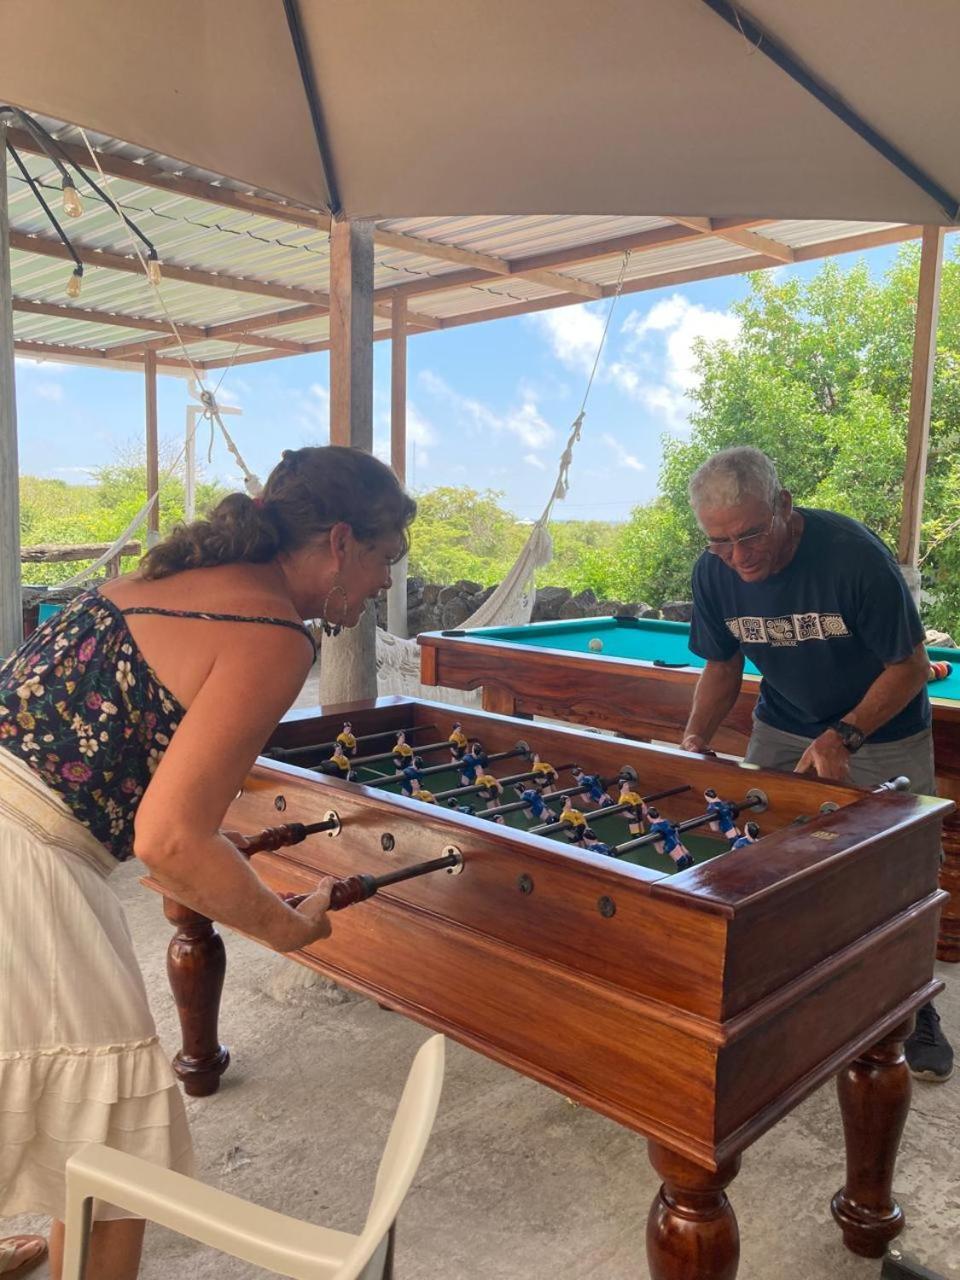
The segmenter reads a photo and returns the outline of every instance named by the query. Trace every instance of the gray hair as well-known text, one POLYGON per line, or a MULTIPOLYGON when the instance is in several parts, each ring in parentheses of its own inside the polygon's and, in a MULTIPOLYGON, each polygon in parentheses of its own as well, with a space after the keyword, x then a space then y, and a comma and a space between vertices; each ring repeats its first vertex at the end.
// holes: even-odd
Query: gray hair
POLYGON ((703 508, 724 508, 738 505, 749 497, 760 499, 774 509, 782 487, 774 464, 768 456, 754 447, 744 446, 724 449, 706 460, 691 476, 688 486, 690 502, 695 512, 703 508))

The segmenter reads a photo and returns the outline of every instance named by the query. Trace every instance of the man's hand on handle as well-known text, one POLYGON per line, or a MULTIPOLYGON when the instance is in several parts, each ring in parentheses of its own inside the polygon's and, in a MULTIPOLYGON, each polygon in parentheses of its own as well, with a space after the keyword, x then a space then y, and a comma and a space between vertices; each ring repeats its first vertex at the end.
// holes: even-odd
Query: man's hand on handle
POLYGON ((817 777, 847 784, 851 783, 850 768, 850 756, 839 735, 834 729, 828 729, 812 742, 804 752, 797 764, 794 771, 798 773, 814 773, 817 777))

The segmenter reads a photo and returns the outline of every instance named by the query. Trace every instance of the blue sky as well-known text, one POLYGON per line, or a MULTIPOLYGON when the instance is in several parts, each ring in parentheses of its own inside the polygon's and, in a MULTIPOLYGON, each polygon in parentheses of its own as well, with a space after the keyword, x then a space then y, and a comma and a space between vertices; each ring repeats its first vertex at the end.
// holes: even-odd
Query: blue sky
MULTIPOLYGON (((505 505, 525 519, 538 515, 552 488, 559 456, 583 396, 609 303, 599 302, 420 335, 408 341, 408 485, 419 492, 444 484, 503 490, 505 505)), ((692 344, 697 337, 735 337, 737 323, 729 308, 748 291, 745 278, 733 277, 624 297, 616 306, 602 363, 590 396, 581 444, 575 453, 568 498, 555 509, 556 518, 619 520, 655 494, 663 435, 686 433, 692 375, 692 344)), ((17 360, 20 472, 78 482, 124 447, 136 447, 143 432, 143 388, 140 374, 17 360)), ((328 439, 329 356, 323 353, 240 367, 226 374, 220 393, 222 401, 243 410, 226 421, 251 469, 264 478, 284 448, 324 442, 328 439)), ((182 446, 189 395, 184 379, 159 378, 160 436, 174 454, 182 446)), ((375 345, 376 448, 385 454, 389 437, 389 344, 375 345)), ((239 472, 219 440, 205 472, 239 488, 239 472)), ((837 259, 842 266, 863 258, 880 275, 895 255, 895 247, 837 259)), ((777 269, 809 278, 818 263, 777 269)), ((206 459, 207 437, 198 438, 198 455, 206 459)))

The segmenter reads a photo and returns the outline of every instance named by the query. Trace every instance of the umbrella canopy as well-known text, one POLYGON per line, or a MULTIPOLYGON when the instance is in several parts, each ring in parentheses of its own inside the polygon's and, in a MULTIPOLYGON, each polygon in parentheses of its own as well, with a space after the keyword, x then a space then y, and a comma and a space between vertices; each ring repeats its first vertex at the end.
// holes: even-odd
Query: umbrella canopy
POLYGON ((502 213, 746 215, 947 224, 957 220, 960 152, 954 136, 960 97, 955 54, 960 45, 960 7, 955 0, 751 0, 748 11, 718 0, 484 0, 197 0, 6 0, 0 9, 0 93, 8 102, 93 129, 315 208, 372 217, 502 213))

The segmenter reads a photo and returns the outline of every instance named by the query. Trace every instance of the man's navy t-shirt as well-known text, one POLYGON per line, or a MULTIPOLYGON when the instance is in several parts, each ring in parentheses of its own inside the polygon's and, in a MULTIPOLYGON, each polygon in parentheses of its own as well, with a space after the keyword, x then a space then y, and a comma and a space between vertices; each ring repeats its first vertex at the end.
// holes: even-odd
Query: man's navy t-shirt
MULTIPOLYGON (((705 551, 695 565, 693 576, 694 609, 689 648, 707 660, 729 660, 741 649, 763 676, 756 713, 761 722, 812 739, 850 712, 887 665, 906 659, 925 637, 919 615, 893 556, 879 538, 858 521, 828 511, 800 508, 805 525, 795 556, 781 572, 757 583, 746 583, 718 557, 705 551)), ((930 702, 924 688, 906 707, 869 737, 872 742, 894 741, 918 732, 931 724, 930 702)))

